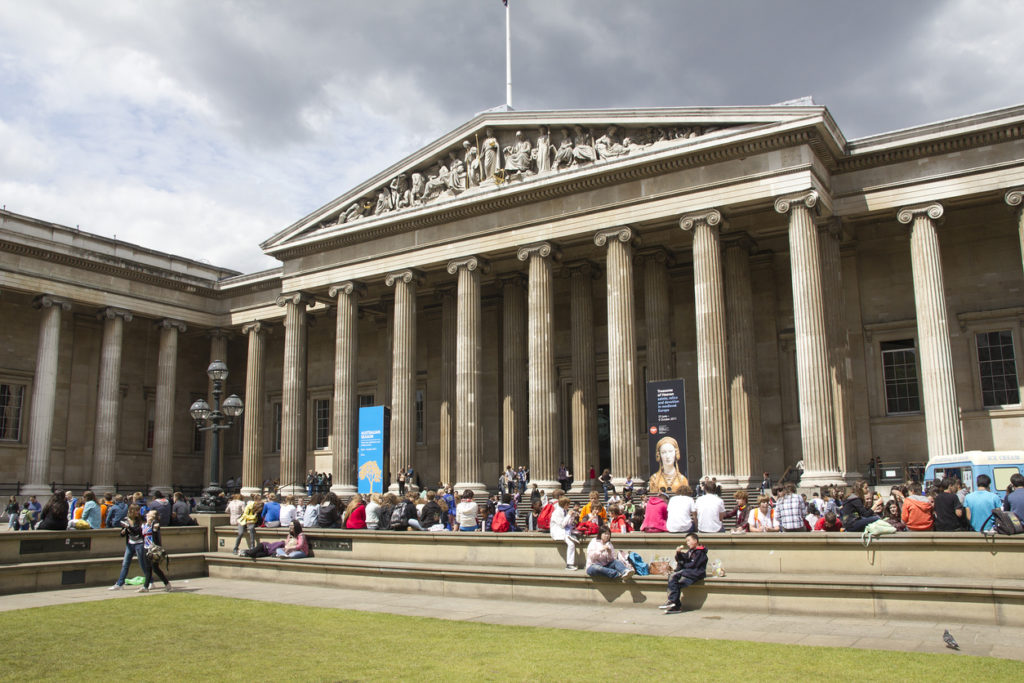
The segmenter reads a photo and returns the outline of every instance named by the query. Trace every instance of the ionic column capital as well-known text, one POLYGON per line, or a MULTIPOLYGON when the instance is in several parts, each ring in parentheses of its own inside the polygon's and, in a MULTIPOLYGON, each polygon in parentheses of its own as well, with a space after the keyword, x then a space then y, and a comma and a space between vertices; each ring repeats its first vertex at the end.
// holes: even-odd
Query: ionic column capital
POLYGON ((271 325, 265 321, 255 321, 243 325, 241 329, 242 334, 247 336, 251 334, 269 334, 272 329, 271 325))
POLYGON ((299 305, 307 307, 313 306, 316 302, 315 298, 307 292, 297 291, 298 292, 283 293, 276 298, 276 305, 281 306, 285 306, 288 304, 299 305))
POLYGON ((1011 207, 1024 207, 1024 187, 1017 188, 1014 188, 1007 191, 1004 196, 1005 203, 1011 207))
POLYGON ((787 214, 793 206, 798 206, 802 205, 808 209, 814 209, 817 205, 819 200, 819 196, 818 192, 814 190, 804 192, 777 198, 774 204, 775 211, 781 214, 787 214))
POLYGON ((911 206, 901 208, 897 214, 897 219, 900 224, 910 224, 916 216, 925 215, 933 221, 937 221, 942 218, 944 211, 943 206, 937 202, 911 206))
POLYGON ((528 261, 532 255, 536 255, 543 258, 550 258, 555 261, 560 261, 561 257, 561 253, 557 246, 550 242, 538 242, 520 247, 517 253, 517 258, 521 261, 528 261))
POLYGON ((635 262, 642 265, 649 263, 659 263, 669 266, 675 265, 675 254, 664 247, 658 246, 637 251, 635 258, 635 262))
POLYGON ((820 235, 828 235, 841 241, 843 238, 843 222, 841 218, 833 217, 831 219, 822 221, 816 224, 820 235))
POLYGON ((483 258, 478 256, 472 256, 460 259, 456 259, 449 261, 446 268, 448 273, 452 275, 456 274, 459 270, 463 268, 470 272, 473 272, 479 269, 484 274, 489 273, 490 269, 490 262, 483 258))
POLYGON ((603 247, 608 243, 609 239, 624 243, 628 243, 632 242, 635 246, 641 246, 641 238, 631 226, 621 226, 621 227, 599 231, 594 236, 594 242, 596 246, 603 247))
POLYGON ((227 340, 232 336, 230 331, 222 328, 211 328, 206 331, 205 336, 212 340, 222 339, 227 340))
POLYGON ((156 322, 154 326, 159 329, 177 329, 179 333, 184 333, 187 329, 187 324, 183 321, 175 319, 166 318, 156 322))
POLYGON ((385 284, 388 288, 394 286, 396 282, 400 281, 408 285, 409 284, 420 285, 423 281, 423 275, 420 271, 413 269, 405 269, 385 274, 385 284))
POLYGON ((678 222, 680 228, 685 231, 691 231, 695 229, 698 224, 704 224, 713 228, 722 225, 723 221, 721 212, 716 209, 710 209, 685 214, 681 216, 678 222))
POLYGON ((331 286, 328 291, 328 295, 333 299, 340 294, 344 294, 349 296, 354 295, 360 297, 365 296, 367 290, 366 285, 361 282, 352 280, 340 283, 331 286))
POLYGON ((66 312, 71 310, 71 303, 63 299, 58 298, 48 294, 42 294, 37 296, 33 299, 32 306, 37 309, 48 308, 56 306, 60 308, 62 311, 66 312))
POLYGON ((104 320, 111 320, 120 317, 126 322, 130 322, 133 318, 133 313, 127 310, 115 307, 107 307, 97 311, 97 319, 104 320))
POLYGON ((577 260, 564 264, 563 269, 561 274, 565 277, 570 277, 576 273, 581 273, 593 279, 597 279, 603 274, 600 266, 593 262, 588 260, 577 260))

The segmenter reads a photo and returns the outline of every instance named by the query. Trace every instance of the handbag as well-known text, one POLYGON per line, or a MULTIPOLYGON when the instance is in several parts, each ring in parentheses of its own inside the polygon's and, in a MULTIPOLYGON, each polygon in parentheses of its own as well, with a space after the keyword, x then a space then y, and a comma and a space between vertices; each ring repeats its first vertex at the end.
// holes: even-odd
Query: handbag
POLYGON ((154 565, 159 565, 167 556, 167 551, 161 546, 155 544, 146 549, 147 559, 154 565))

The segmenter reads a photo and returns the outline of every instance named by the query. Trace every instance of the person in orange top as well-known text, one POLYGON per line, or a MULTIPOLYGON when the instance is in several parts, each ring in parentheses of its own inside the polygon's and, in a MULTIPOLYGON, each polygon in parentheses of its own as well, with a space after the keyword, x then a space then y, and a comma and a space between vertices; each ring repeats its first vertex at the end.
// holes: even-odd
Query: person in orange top
POLYGON ((600 499, 600 495, 597 491, 592 491, 589 496, 589 501, 580 512, 580 520, 586 519, 592 512, 599 516, 601 521, 598 525, 602 526, 607 523, 607 512, 600 499))
POLYGON ((613 505, 609 508, 612 519, 610 525, 610 530, 614 533, 628 533, 633 531, 633 528, 626 516, 618 505, 613 505))
POLYGON ((106 528, 107 509, 112 505, 113 494, 109 492, 106 492, 100 502, 101 518, 101 524, 100 528, 106 528))
POLYGON ((921 483, 913 482, 909 486, 910 495, 904 498, 900 517, 910 531, 928 531, 934 529, 934 505, 931 499, 922 495, 921 483))

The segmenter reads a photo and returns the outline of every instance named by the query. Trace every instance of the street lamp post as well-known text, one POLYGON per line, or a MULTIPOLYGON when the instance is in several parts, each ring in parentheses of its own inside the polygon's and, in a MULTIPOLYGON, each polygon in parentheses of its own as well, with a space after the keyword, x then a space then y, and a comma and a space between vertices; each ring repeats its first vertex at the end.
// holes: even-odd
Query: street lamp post
POLYGON ((190 413, 200 431, 212 431, 212 450, 210 464, 210 484, 203 492, 203 496, 197 512, 224 512, 227 502, 219 485, 219 458, 220 454, 219 433, 231 426, 233 419, 241 415, 244 409, 243 401, 235 394, 228 396, 221 405, 224 383, 229 373, 227 366, 223 361, 215 360, 208 366, 207 373, 213 384, 212 394, 214 403, 212 410, 203 397, 197 400, 190 406, 190 413))

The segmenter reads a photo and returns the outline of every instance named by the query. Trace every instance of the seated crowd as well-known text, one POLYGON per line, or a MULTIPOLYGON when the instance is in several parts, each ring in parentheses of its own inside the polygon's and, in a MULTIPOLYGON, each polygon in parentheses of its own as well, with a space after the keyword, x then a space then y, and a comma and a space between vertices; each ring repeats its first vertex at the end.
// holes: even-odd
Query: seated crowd
POLYGON ((129 495, 106 493, 99 497, 92 490, 87 490, 77 497, 72 491, 56 490, 45 505, 38 503, 35 496, 31 496, 19 507, 15 497, 11 495, 6 510, 9 515, 9 528, 13 530, 45 530, 56 531, 70 529, 84 530, 110 528, 118 528, 128 511, 130 505, 138 505, 143 518, 149 511, 156 511, 159 523, 165 526, 192 526, 197 524, 192 517, 196 502, 180 492, 174 492, 170 500, 161 491, 156 490, 148 501, 141 491, 129 495))

